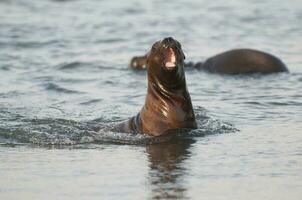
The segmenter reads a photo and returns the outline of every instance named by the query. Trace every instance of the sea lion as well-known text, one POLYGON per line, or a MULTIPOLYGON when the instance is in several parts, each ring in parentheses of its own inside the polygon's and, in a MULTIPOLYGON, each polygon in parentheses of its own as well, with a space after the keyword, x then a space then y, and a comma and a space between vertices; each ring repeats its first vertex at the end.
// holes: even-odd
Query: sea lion
POLYGON ((284 63, 278 58, 276 56, 263 52, 257 50, 249 49, 235 49, 233 50, 227 51, 216 55, 207 59, 204 63, 199 63, 195 64, 194 68, 201 69, 212 73, 227 74, 244 74, 259 73, 266 74, 278 72, 288 72, 288 70, 284 63))
POLYGON ((136 56, 131 59, 130 63, 129 67, 130 65, 130 68, 138 70, 141 69, 146 69, 147 63, 147 55, 143 55, 145 56, 136 56))
POLYGON ((184 62, 185 56, 182 50, 180 43, 171 37, 169 37, 155 43, 147 56, 148 88, 144 106, 138 114, 128 120, 117 125, 114 130, 122 132, 133 133, 144 133, 153 136, 157 136, 164 135, 172 131, 181 129, 193 129, 197 128, 195 117, 189 93, 187 89, 184 68, 184 62))
MULTIPOLYGON (((184 65, 186 69, 197 69, 202 70, 213 73, 226 74, 244 74, 259 73, 266 74, 278 72, 289 72, 286 66, 280 59, 273 55, 261 51, 250 49, 234 49, 216 55, 205 60, 205 62, 196 62, 198 63, 190 62, 185 62, 184 65)), ((146 56, 138 56, 131 59, 130 67, 134 69, 146 69, 146 56)))

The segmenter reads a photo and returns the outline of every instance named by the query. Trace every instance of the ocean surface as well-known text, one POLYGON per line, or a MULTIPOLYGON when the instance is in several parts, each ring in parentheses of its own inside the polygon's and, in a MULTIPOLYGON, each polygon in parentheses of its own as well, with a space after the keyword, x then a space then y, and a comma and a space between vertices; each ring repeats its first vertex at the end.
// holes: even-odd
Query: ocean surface
POLYGON ((87 1, 83 0, 0 0, 0 200, 17 199, 193 199, 222 200, 226 199, 297 200, 302 196, 302 6, 301 0, 255 0, 245 1, 177 0, 173 1, 145 0, 112 0, 108 1, 94 0, 87 1), (188 61, 202 61, 211 56, 233 48, 251 48, 268 52, 282 59, 291 72, 266 75, 231 76, 210 74, 196 70, 186 70, 186 77, 199 128, 185 134, 177 134, 172 138, 162 141, 146 136, 109 132, 106 128, 137 114, 143 105, 147 86, 146 72, 129 70, 128 66, 131 56, 145 54, 153 43, 168 36, 176 38, 182 45, 188 61))

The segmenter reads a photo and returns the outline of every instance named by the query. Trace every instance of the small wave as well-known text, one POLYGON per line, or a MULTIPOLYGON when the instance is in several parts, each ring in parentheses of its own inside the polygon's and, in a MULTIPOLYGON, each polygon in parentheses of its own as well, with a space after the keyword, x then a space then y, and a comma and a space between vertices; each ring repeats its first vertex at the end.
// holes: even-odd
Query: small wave
POLYGON ((271 105, 282 106, 302 106, 302 102, 300 101, 288 101, 284 102, 269 102, 267 103, 271 105))
POLYGON ((245 104, 256 105, 262 105, 262 103, 261 102, 251 101, 242 102, 245 104))
POLYGON ((62 78, 57 80, 61 83, 84 83, 97 81, 97 79, 91 78, 62 78))
POLYGON ((15 91, 9 91, 1 93, 0 92, 0 97, 3 98, 12 98, 23 95, 28 94, 28 93, 20 91, 19 91, 13 90, 15 91))
POLYGON ((139 14, 144 12, 146 10, 142 7, 140 7, 134 6, 136 7, 132 7, 124 10, 125 14, 139 14))
POLYGON ((110 67, 102 65, 97 64, 90 62, 72 61, 74 62, 64 62, 60 64, 59 64, 55 67, 59 70, 66 71, 79 69, 92 70, 94 71, 112 69, 120 69, 118 68, 110 67))
POLYGON ((57 85, 57 84, 52 83, 48 83, 46 84, 45 85, 45 89, 48 90, 57 92, 62 93, 72 94, 83 93, 78 91, 67 89, 62 87, 57 85))
POLYGON ((78 0, 52 0, 50 1, 57 2, 64 3, 67 2, 71 2, 76 1, 78 0))
MULTIPOLYGON (((302 102, 298 101, 283 101, 285 102, 278 101, 280 102, 274 101, 269 102, 265 101, 261 102, 253 101, 247 101, 242 103, 252 105, 263 106, 301 106, 302 104, 302 102)), ((241 103, 237 103, 240 104, 241 104, 241 103)))
POLYGON ((110 39, 99 39, 96 41, 94 42, 99 43, 106 43, 106 44, 110 43, 114 43, 123 42, 127 40, 120 38, 112 38, 110 39))
POLYGON ((6 66, 2 66, 1 65, 0 70, 9 71, 9 69, 10 69, 8 65, 4 65, 6 66))
POLYGON ((84 101, 86 102, 81 102, 80 105, 88 105, 97 103, 102 101, 102 99, 92 99, 94 100, 84 101))
POLYGON ((18 48, 39 48, 47 46, 52 45, 59 43, 59 41, 55 40, 51 40, 49 41, 40 42, 38 41, 21 41, 9 44, 6 44, 6 46, 10 46, 10 45, 14 46, 18 48))
POLYGON ((74 62, 67 63, 63 63, 59 65, 58 64, 58 68, 61 70, 66 70, 75 69, 83 66, 84 65, 86 64, 81 62, 76 61, 74 62))

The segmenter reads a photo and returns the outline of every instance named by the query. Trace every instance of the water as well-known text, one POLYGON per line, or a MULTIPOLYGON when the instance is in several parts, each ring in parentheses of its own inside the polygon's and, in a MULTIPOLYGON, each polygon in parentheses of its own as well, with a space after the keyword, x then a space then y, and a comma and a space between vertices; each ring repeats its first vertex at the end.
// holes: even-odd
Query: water
POLYGON ((0 5, 0 145, 0 199, 137 199, 227 199, 300 199, 302 191, 302 135, 302 73, 301 66, 302 4, 299 0, 283 1, 192 1, 104 1, 51 1, 1 0, 0 5), (164 142, 145 136, 134 136, 106 131, 96 132, 101 127, 107 127, 136 114, 143 105, 146 92, 146 73, 129 70, 127 66, 131 56, 144 54, 154 42, 167 36, 173 36, 181 42, 188 60, 199 61, 215 54, 232 48, 249 47, 269 52, 281 58, 288 66, 290 73, 246 76, 220 76, 193 70, 186 70, 187 83, 197 117, 199 129, 185 135, 181 134, 164 142))

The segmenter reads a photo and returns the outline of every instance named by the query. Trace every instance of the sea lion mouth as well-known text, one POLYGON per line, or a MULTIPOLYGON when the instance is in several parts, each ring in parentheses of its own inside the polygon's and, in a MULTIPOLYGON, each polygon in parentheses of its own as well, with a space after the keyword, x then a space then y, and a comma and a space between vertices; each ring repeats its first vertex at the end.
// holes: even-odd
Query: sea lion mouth
POLYGON ((168 69, 172 69, 176 67, 176 56, 174 50, 170 47, 166 49, 164 53, 164 66, 168 69))

